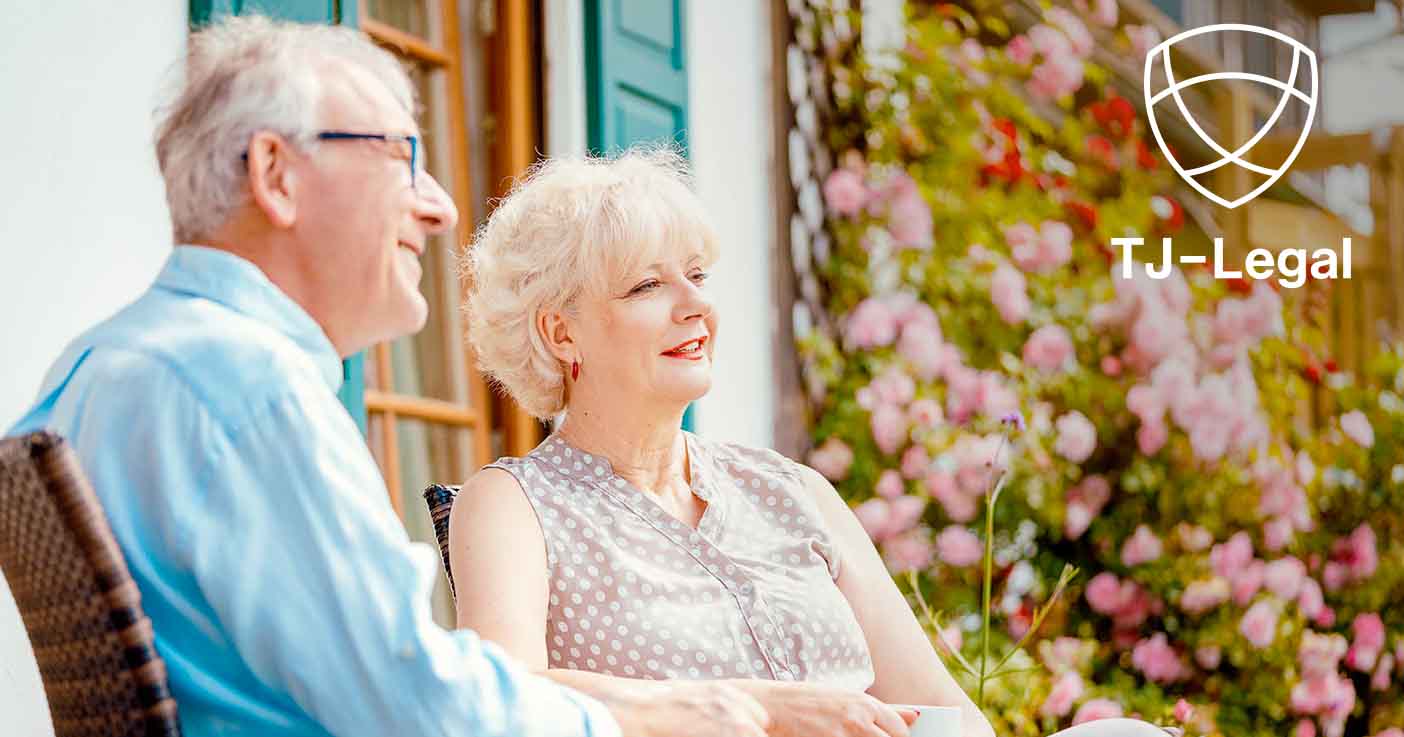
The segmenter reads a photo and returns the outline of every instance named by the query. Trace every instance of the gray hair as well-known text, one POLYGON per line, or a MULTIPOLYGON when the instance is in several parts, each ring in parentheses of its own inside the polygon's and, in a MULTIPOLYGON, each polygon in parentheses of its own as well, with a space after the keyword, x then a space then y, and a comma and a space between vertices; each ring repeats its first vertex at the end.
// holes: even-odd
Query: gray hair
POLYGON ((383 82, 407 111, 415 112, 414 89, 402 64, 392 55, 352 28, 288 23, 253 15, 228 18, 198 31, 190 37, 183 82, 170 105, 161 111, 156 138, 156 150, 177 243, 208 238, 247 202, 246 167, 240 159, 255 132, 274 131, 307 150, 316 142, 311 133, 317 128, 323 75, 329 61, 358 65, 383 82))

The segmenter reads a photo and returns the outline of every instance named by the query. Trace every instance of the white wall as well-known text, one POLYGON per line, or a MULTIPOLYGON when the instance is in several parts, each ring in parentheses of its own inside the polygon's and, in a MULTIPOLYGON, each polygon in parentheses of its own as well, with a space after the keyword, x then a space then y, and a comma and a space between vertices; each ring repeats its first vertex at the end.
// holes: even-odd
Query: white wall
POLYGON ((776 76, 771 64, 770 3, 693 0, 687 4, 687 67, 689 78, 689 146, 701 196, 718 227, 723 255, 708 283, 721 314, 713 389, 697 406, 699 430, 709 436, 767 447, 772 445, 776 386, 772 361, 777 313, 773 302, 771 256, 775 246, 773 181, 777 173, 772 143, 774 121, 771 91, 776 76))
MULTIPOLYGON (((123 3, 65 1, 7 4, 0 44, 0 96, 6 112, 0 119, 5 162, 0 180, 0 392, 0 434, 28 407, 48 366, 72 337, 138 295, 150 282, 170 248, 168 215, 151 145, 152 117, 161 83, 185 47, 187 0, 144 0, 140 10, 123 3)), ((38 676, 9 589, 0 577, 0 707, 6 735, 51 735, 38 676)))

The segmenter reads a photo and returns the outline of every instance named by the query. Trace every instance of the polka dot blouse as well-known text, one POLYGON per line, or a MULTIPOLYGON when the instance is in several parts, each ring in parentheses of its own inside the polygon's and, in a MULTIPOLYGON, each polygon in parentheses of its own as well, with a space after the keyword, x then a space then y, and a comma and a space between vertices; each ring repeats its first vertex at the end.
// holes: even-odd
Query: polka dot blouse
POLYGON ((606 459, 581 452, 554 434, 523 458, 503 458, 491 466, 510 472, 524 489, 541 523, 546 543, 550 592, 546 639, 550 667, 645 679, 751 678, 817 682, 866 691, 875 680, 870 655, 854 614, 835 583, 841 562, 794 462, 773 451, 711 441, 685 432, 693 492, 708 504, 696 530, 668 514, 655 499, 616 475, 606 459))

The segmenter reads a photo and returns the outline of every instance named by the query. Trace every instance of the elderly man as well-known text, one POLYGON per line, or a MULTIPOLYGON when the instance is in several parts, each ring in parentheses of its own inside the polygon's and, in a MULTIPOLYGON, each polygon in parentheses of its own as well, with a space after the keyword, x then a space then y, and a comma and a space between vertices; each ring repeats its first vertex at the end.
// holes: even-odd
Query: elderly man
POLYGON ((431 550, 410 544, 390 507, 379 472, 352 420, 337 402, 341 357, 422 328, 428 307, 418 290, 420 256, 430 235, 451 230, 459 216, 442 187, 422 169, 411 84, 396 60, 350 30, 278 24, 255 18, 231 20, 193 35, 184 84, 159 129, 157 151, 178 244, 153 286, 140 299, 77 339, 50 370, 36 405, 12 432, 48 427, 70 438, 90 475, 141 590, 170 674, 186 735, 551 735, 760 735, 769 718, 753 699, 721 683, 608 685, 589 697, 527 673, 470 631, 445 631, 429 617, 428 593, 438 569, 431 550))

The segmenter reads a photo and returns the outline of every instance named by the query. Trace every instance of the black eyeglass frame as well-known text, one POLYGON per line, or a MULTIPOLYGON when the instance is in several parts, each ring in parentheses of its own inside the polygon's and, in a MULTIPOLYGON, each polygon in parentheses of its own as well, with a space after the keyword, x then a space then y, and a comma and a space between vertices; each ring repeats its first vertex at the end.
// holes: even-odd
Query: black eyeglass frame
MULTIPOLYGON (((399 134, 367 133, 333 130, 324 130, 313 134, 317 140, 328 141, 346 141, 369 140, 385 142, 401 142, 410 144, 410 157, 408 162, 410 167, 410 182, 411 188, 416 188, 420 145, 420 138, 416 135, 399 134)), ((248 154, 246 150, 240 157, 246 161, 248 154)))

